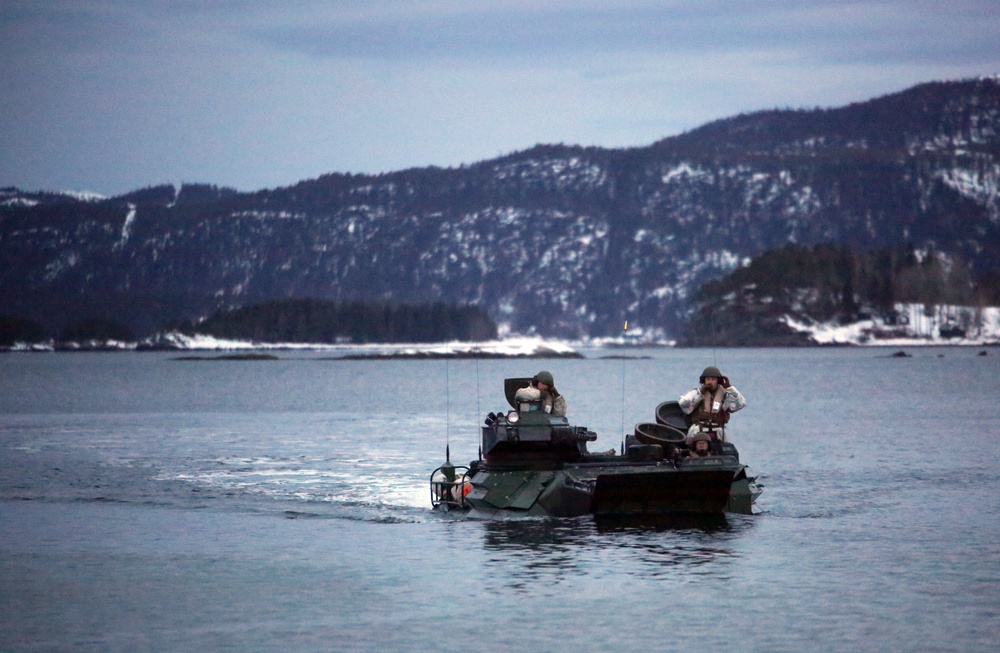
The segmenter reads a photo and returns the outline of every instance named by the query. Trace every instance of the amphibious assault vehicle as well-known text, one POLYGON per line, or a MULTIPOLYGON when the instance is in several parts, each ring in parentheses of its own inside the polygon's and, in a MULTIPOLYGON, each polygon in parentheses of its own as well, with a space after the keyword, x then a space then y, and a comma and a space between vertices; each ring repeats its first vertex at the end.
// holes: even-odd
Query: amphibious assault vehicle
POLYGON ((446 448, 446 462, 430 475, 431 503, 436 510, 461 510, 479 518, 569 516, 592 514, 598 517, 741 513, 751 515, 754 502, 762 490, 748 468, 740 462, 736 447, 720 438, 715 441, 715 455, 702 458, 690 457, 684 443, 690 421, 676 402, 664 402, 655 409, 655 422, 638 424, 633 435, 626 436, 620 452, 589 453, 586 444, 597 439, 596 434, 585 427, 571 425, 567 419, 546 412, 541 402, 519 401, 514 397, 518 389, 528 386, 530 378, 505 379, 505 396, 512 409, 502 414, 490 413, 484 422, 479 459, 466 466, 452 465, 446 448))

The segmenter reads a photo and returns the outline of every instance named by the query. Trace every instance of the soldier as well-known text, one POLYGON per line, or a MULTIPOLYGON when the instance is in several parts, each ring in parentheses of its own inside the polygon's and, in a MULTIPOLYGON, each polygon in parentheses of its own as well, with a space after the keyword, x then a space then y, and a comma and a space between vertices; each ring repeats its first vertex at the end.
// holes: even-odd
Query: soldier
POLYGON ((713 453, 711 447, 711 439, 707 433, 699 432, 692 439, 692 444, 690 450, 690 457, 696 458, 713 456, 713 453))
POLYGON ((745 398, 729 381, 717 367, 711 366, 704 369, 699 381, 701 385, 680 397, 678 403, 684 412, 692 416, 692 424, 688 436, 688 446, 692 445, 694 436, 700 432, 716 433, 721 432, 724 441, 724 426, 729 420, 730 414, 743 408, 746 404, 745 398))
POLYGON ((533 377, 529 387, 518 390, 514 399, 529 401, 542 401, 545 412, 561 417, 566 417, 567 406, 564 396, 559 393, 555 387, 553 375, 547 371, 541 371, 533 377))

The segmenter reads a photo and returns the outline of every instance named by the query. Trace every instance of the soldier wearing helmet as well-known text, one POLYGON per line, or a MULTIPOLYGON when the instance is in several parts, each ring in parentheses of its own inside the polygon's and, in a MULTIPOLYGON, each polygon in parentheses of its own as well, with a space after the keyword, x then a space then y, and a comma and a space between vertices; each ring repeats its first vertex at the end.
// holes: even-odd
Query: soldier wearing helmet
POLYGON ((716 436, 724 440, 724 426, 728 423, 730 414, 743 408, 746 404, 745 398, 729 381, 716 366, 708 366, 699 378, 700 386, 686 393, 679 398, 678 402, 682 410, 692 418, 692 424, 688 436, 688 444, 692 444, 694 436, 702 431, 711 434, 722 434, 716 436))
POLYGON ((514 397, 518 400, 535 401, 541 401, 545 411, 560 417, 565 417, 567 406, 564 396, 560 394, 554 385, 554 379, 551 372, 542 370, 533 377, 529 386, 518 390, 514 397))
POLYGON ((690 457, 708 457, 713 455, 711 439, 707 433, 700 432, 693 436, 691 445, 690 446, 690 457))

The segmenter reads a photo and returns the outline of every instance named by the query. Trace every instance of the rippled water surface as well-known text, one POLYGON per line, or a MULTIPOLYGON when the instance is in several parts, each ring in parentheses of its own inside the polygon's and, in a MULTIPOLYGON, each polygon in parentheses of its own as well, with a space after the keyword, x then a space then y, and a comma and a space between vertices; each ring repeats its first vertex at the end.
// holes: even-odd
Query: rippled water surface
POLYGON ((337 361, 315 354, 287 353, 279 361, 179 361, 163 353, 0 355, 0 605, 0 649, 16 651, 227 651, 510 650, 535 651, 664 650, 994 651, 1000 638, 1000 416, 1000 351, 928 347, 901 359, 877 349, 743 350, 626 350, 633 360, 603 358, 621 351, 588 350, 584 360, 337 361), (616 447, 637 422, 652 421, 656 405, 690 388, 705 365, 718 364, 748 398, 748 407, 731 421, 730 436, 766 487, 757 514, 713 520, 597 523, 592 519, 477 522, 430 512, 427 478, 449 445, 455 463, 475 458, 482 415, 503 408, 502 379, 550 368, 569 403, 571 421, 599 432, 592 450, 616 447))

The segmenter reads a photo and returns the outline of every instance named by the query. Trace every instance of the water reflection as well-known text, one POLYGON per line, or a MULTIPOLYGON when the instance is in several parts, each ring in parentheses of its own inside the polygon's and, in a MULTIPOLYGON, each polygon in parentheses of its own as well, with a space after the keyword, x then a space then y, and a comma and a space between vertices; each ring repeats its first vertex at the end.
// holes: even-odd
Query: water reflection
POLYGON ((725 514, 717 515, 685 514, 664 514, 662 515, 610 515, 595 517, 595 522, 599 531, 603 533, 638 531, 693 530, 708 532, 724 531, 729 529, 729 523, 725 514))
POLYGON ((561 583, 583 578, 591 580, 622 573, 650 578, 676 579, 697 575, 727 578, 729 564, 736 556, 733 543, 752 527, 753 518, 740 516, 663 516, 652 518, 621 518, 596 520, 590 516, 570 519, 495 521, 483 523, 483 545, 487 555, 487 575, 491 582, 509 589, 537 592, 556 592, 561 583))

